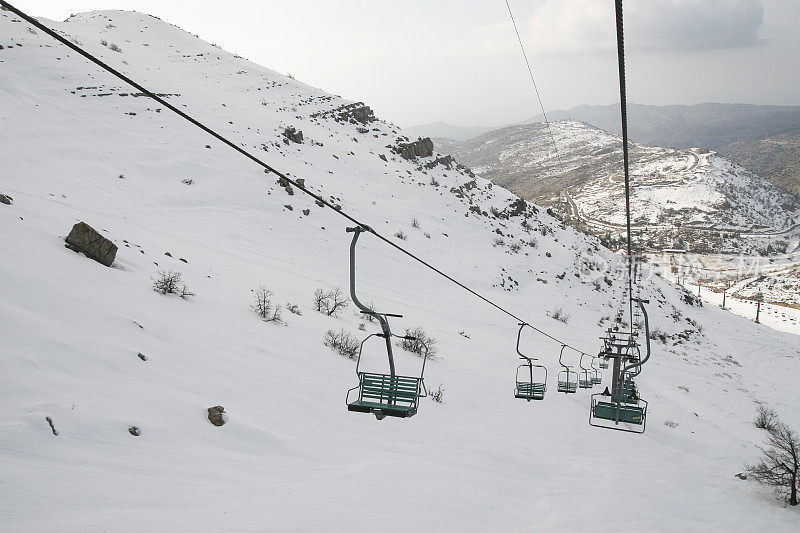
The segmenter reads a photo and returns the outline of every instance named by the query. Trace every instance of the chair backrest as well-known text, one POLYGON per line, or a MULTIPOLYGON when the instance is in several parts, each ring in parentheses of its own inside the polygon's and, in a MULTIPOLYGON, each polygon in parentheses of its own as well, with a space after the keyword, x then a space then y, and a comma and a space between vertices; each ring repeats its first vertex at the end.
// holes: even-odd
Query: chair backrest
POLYGON ((403 376, 392 376, 388 374, 383 374, 360 372, 360 384, 359 399, 390 405, 408 405, 413 406, 417 404, 422 378, 403 376))

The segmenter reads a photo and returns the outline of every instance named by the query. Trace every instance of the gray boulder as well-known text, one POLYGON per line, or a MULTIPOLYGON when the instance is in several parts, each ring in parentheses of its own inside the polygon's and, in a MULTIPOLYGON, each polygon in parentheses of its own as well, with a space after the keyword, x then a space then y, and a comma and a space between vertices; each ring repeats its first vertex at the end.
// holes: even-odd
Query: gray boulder
POLYGON ((0 194, 0 203, 8 205, 12 205, 12 201, 11 197, 4 194, 0 194))
POLYGON ((65 240, 67 247, 77 252, 82 252, 88 257, 106 266, 111 266, 115 258, 118 248, 114 243, 104 237, 83 221, 75 224, 65 240))
POLYGON ((216 406, 208 408, 208 418, 211 423, 216 426, 221 426, 225 424, 227 420, 225 416, 223 415, 224 411, 224 407, 220 406, 216 406))

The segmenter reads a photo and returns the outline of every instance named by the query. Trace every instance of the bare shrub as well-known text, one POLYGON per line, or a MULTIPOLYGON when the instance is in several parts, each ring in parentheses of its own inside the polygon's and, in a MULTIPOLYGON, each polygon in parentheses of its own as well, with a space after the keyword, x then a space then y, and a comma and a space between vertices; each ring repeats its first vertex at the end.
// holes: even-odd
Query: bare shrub
POLYGON ((518 243, 512 243, 509 247, 510 251, 514 253, 518 253, 520 251, 521 247, 522 246, 518 243))
POLYGON ((420 226, 420 224, 417 218, 413 218, 411 222, 411 226, 414 228, 419 228, 420 226))
POLYGON ((339 286, 337 288, 327 291, 320 289, 315 290, 314 295, 314 302, 315 310, 330 316, 336 317, 340 311, 347 307, 348 303, 342 290, 339 286))
POLYGON ((330 330, 326 331, 325 335, 324 344, 330 347, 343 356, 353 359, 357 358, 360 345, 359 341, 354 336, 342 329, 338 331, 330 330))
POLYGON ((180 289, 178 293, 178 294, 182 299, 187 300, 195 296, 195 293, 189 290, 185 284, 183 284, 180 289))
POLYGON ((679 423, 671 420, 665 420, 664 423, 665 426, 672 428, 677 428, 679 425, 679 423))
POLYGON ((264 320, 263 321, 281 323, 281 307, 271 301, 273 293, 269 290, 262 286, 256 292, 252 303, 250 304, 250 308, 264 320))
POLYGON ((763 454, 761 460, 756 465, 745 465, 748 473, 761 483, 773 487, 778 494, 785 498, 788 503, 793 506, 798 505, 797 493, 800 488, 800 439, 796 433, 785 424, 776 421, 772 430, 770 430, 766 448, 759 447, 763 454))
MULTIPOLYGON (((358 318, 362 318, 372 323, 378 320, 375 315, 364 313, 357 309, 354 314, 358 318)), ((373 311, 375 310, 375 306, 374 302, 370 301, 370 302, 364 304, 368 309, 373 311)))
POLYGON ((500 237, 496 237, 493 242, 493 246, 503 246, 505 245, 505 241, 500 237))
POLYGON ((394 236, 399 239, 402 240, 407 240, 407 235, 401 230, 400 230, 396 232, 394 236))
POLYGON ((121 53, 122 52, 121 48, 117 45, 113 43, 111 43, 109 47, 112 51, 119 52, 121 53))
POLYGON ((658 327, 655 327, 650 330, 650 334, 649 336, 651 340, 658 340, 662 343, 666 344, 668 337, 666 333, 658 327))
POLYGON ((444 390, 443 385, 440 384, 437 389, 438 390, 432 391, 431 390, 430 396, 432 400, 438 403, 443 403, 443 396, 444 390))
POLYGON ((191 185, 194 183, 194 179, 190 178, 186 178, 182 180, 182 184, 183 183, 187 185, 191 185))
POLYGON ((564 323, 569 323, 570 315, 564 312, 562 308, 556 308, 555 310, 547 312, 547 315, 556 320, 560 321, 564 323))
POLYGON ((757 415, 754 424, 757 428, 772 431, 778 422, 778 416, 773 409, 760 405, 757 409, 757 415))
POLYGON ((298 305, 289 303, 287 303, 285 307, 291 313, 300 316, 302 316, 302 312, 298 305))
POLYGON ((160 271, 158 277, 152 279, 153 284, 152 286, 154 291, 165 295, 168 294, 176 294, 184 299, 188 299, 196 295, 190 291, 184 283, 182 283, 182 276, 180 272, 166 271, 160 271))
POLYGON ((405 328, 405 337, 413 337, 412 339, 406 338, 401 338, 399 344, 402 349, 421 356, 425 356, 425 345, 428 349, 428 357, 434 357, 438 352, 437 345, 437 340, 426 333, 420 326, 410 328, 405 328))

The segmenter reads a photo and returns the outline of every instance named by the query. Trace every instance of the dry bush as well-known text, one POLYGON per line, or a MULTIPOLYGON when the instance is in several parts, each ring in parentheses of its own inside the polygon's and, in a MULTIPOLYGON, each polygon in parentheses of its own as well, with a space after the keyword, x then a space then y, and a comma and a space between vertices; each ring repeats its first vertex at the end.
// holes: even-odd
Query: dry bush
POLYGON ((774 488, 777 493, 786 499, 787 503, 793 506, 798 505, 797 493, 800 488, 800 439, 796 433, 784 424, 776 420, 773 427, 770 431, 766 448, 760 448, 763 454, 761 460, 756 465, 746 465, 747 472, 759 482, 774 488))
POLYGON ((420 356, 425 356, 425 347, 427 346, 429 357, 434 357, 438 352, 436 339, 428 335, 420 326, 410 328, 405 328, 405 337, 413 337, 413 339, 403 338, 400 339, 399 346, 405 350, 420 356))
POLYGON ((340 311, 346 308, 349 303, 340 287, 335 287, 337 288, 327 291, 320 289, 315 290, 314 295, 314 307, 316 311, 323 313, 327 315, 336 317, 340 311))
POLYGON ((260 316, 264 321, 271 322, 281 323, 281 309, 279 305, 273 303, 271 300, 273 293, 269 290, 262 286, 255 293, 253 301, 250 305, 250 308, 260 316))
POLYGON ((182 276, 180 272, 166 271, 160 271, 158 277, 155 278, 151 278, 153 282, 153 290, 162 294, 177 294, 183 299, 188 299, 196 295, 192 292, 191 292, 183 282, 182 284, 182 276))
POLYGON ((760 405, 757 410, 757 415, 754 424, 757 428, 763 429, 769 431, 773 430, 778 422, 777 414, 770 408, 760 405))
POLYGON ((354 336, 342 329, 338 331, 330 330, 326 331, 325 335, 324 344, 330 347, 336 351, 341 355, 353 359, 357 359, 360 343, 354 336))

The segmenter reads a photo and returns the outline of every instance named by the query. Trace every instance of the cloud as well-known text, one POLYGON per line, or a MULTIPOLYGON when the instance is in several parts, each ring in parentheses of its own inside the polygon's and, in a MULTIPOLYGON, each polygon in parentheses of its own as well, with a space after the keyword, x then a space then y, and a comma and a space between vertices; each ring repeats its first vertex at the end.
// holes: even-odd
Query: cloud
MULTIPOLYGON (((757 46, 762 43, 757 34, 762 25, 764 8, 761 0, 637 0, 624 3, 626 47, 655 53, 692 52, 716 49, 727 49, 757 46)), ((533 3, 515 2, 511 3, 526 45, 533 53, 562 54, 605 52, 615 48, 616 42, 613 4, 609 1, 587 0, 544 0, 533 3)), ((500 28, 486 27, 484 32, 491 34, 500 28)))
POLYGON ((628 14, 632 23, 629 27, 630 40, 638 47, 654 51, 696 51, 750 47, 761 44, 758 33, 763 21, 764 8, 760 0, 642 0, 631 4, 628 14))

